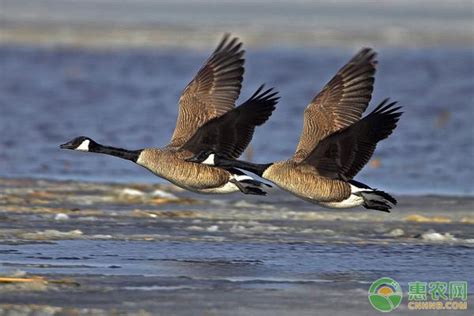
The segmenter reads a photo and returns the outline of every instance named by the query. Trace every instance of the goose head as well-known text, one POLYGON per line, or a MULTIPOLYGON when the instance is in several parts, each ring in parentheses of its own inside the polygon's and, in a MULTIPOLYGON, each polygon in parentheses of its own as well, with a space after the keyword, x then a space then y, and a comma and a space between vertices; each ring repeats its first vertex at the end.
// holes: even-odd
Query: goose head
POLYGON ((98 145, 96 142, 89 138, 84 136, 80 136, 75 138, 68 142, 60 145, 61 150, 62 149, 68 149, 73 150, 82 151, 86 152, 93 151, 93 148, 98 145))

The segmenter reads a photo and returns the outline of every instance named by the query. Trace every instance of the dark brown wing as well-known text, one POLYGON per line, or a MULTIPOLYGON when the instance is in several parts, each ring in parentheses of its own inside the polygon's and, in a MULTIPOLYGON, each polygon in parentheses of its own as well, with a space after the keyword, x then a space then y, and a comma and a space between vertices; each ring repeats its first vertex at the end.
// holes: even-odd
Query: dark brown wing
POLYGON ((323 139, 303 162, 314 166, 321 175, 329 178, 346 180, 351 179, 357 174, 370 159, 375 149, 378 142, 386 138, 393 132, 402 113, 398 111, 402 107, 395 107, 396 102, 388 103, 388 99, 385 99, 374 111, 359 121, 346 128, 336 132, 323 139))
POLYGON ((251 141, 255 127, 264 123, 271 115, 279 98, 272 88, 262 92, 263 84, 248 100, 241 105, 219 117, 211 120, 198 129, 196 133, 181 148, 197 154, 203 151, 212 151, 230 158, 235 158, 239 157, 251 141))
POLYGON ((307 107, 304 114, 304 119, 303 130, 293 158, 297 162, 302 161, 314 149, 318 142, 330 134, 338 130, 346 127, 358 121, 367 107, 370 101, 373 88, 376 60, 375 61, 376 53, 369 48, 365 48, 359 52, 345 65, 336 74, 316 97, 311 102, 307 107))
POLYGON ((179 111, 176 126, 169 146, 178 147, 182 145, 192 137, 198 128, 208 121, 225 113, 234 108, 237 99, 240 93, 244 70, 243 66, 244 62, 243 56, 244 52, 241 48, 242 44, 236 37, 229 40, 229 35, 226 34, 216 49, 198 72, 194 79, 187 85, 182 94, 179 101, 179 111))

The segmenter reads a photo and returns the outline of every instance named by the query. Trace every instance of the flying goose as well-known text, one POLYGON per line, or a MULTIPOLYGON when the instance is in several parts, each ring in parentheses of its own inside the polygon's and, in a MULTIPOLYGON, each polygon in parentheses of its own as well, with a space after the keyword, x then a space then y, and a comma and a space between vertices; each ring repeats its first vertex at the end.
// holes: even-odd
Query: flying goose
POLYGON ((87 137, 81 136, 59 146, 59 148, 106 154, 129 160, 147 169, 156 175, 165 179, 182 188, 199 193, 229 193, 239 191, 248 194, 265 195, 264 191, 260 189, 262 182, 253 179, 239 170, 230 168, 228 170, 187 162, 186 159, 207 149, 231 158, 239 157, 251 141, 255 127, 263 124, 271 115, 279 98, 272 88, 264 90, 263 84, 247 101, 235 108, 235 102, 240 93, 244 70, 244 63, 242 45, 235 37, 230 39, 227 33, 194 78, 185 88, 179 100, 179 111, 176 126, 170 142, 165 148, 148 148, 137 150, 130 150, 102 145, 87 137))
POLYGON ((376 55, 371 49, 363 49, 344 66, 338 72, 312 101, 305 110, 303 129, 295 154, 288 160, 265 164, 257 164, 233 159, 211 151, 204 151, 187 160, 223 167, 240 168, 254 173, 274 183, 279 187, 305 200, 330 208, 349 208, 358 206, 388 212, 398 202, 388 194, 353 180, 354 177, 370 159, 378 142, 388 137, 394 129, 402 113, 398 111, 401 107, 395 107, 396 102, 391 102, 387 99, 382 102, 369 114, 361 119, 362 114, 368 106, 373 88, 376 55))

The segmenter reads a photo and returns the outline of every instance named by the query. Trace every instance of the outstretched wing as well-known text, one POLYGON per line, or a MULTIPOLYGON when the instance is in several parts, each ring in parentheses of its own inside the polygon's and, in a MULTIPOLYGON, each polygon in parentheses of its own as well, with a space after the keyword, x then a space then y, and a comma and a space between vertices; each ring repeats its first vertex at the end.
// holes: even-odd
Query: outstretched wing
POLYGON ((235 102, 239 96, 241 88, 241 83, 243 79, 244 67, 243 50, 241 49, 242 43, 235 37, 229 40, 230 35, 226 34, 218 46, 191 82, 187 85, 182 94, 179 101, 179 111, 176 126, 169 146, 178 147, 182 145, 192 137, 198 128, 208 121, 225 113, 234 108, 235 102))
POLYGON ((241 105, 219 117, 211 120, 198 129, 196 133, 181 148, 197 154, 203 151, 212 151, 230 158, 235 158, 239 157, 251 141, 255 127, 263 124, 271 115, 279 98, 273 88, 263 91, 263 84, 248 100, 241 105))
POLYGON ((307 157, 307 156, 323 138, 332 133, 348 126, 358 121, 367 107, 370 101, 373 88, 376 60, 375 61, 376 53, 369 48, 365 48, 359 52, 344 66, 337 73, 305 109, 303 130, 293 158, 296 162, 300 162, 307 157))
POLYGON ((314 166, 321 175, 329 178, 346 180, 351 179, 359 172, 372 156, 378 142, 386 138, 393 132, 402 113, 398 111, 402 108, 400 107, 395 107, 396 102, 388 103, 388 99, 385 99, 375 110, 365 117, 347 128, 338 131, 328 136, 319 143, 303 162, 314 166))

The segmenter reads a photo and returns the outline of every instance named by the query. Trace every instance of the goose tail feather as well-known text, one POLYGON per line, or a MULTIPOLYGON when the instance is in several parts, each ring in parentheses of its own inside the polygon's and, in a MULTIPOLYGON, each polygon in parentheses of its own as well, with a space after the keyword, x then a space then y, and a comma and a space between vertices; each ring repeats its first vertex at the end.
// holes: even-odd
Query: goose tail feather
POLYGON ((362 197, 363 201, 362 206, 368 209, 372 209, 381 211, 386 212, 390 212, 393 206, 397 204, 397 200, 389 194, 383 191, 371 188, 364 184, 354 180, 351 180, 350 183, 360 189, 356 194, 362 197))
POLYGON ((271 185, 255 179, 245 174, 234 174, 233 176, 236 181, 243 187, 244 191, 245 194, 256 195, 265 195, 268 193, 261 189, 265 186, 267 187, 271 187, 271 185))

